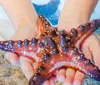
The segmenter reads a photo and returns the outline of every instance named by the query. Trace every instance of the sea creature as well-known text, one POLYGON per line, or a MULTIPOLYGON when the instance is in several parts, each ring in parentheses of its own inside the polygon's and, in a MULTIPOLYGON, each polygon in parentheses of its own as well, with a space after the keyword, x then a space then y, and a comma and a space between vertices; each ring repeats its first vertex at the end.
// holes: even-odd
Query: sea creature
POLYGON ((33 75, 29 81, 29 85, 42 85, 47 79, 51 77, 56 70, 62 67, 70 67, 74 69, 78 70, 85 74, 85 75, 90 77, 98 81, 100 81, 100 71, 98 67, 93 64, 90 60, 85 58, 85 56, 82 52, 81 50, 81 46, 85 39, 92 33, 100 26, 100 19, 97 19, 87 23, 83 25, 81 25, 75 29, 76 28, 72 28, 70 32, 69 33, 64 30, 58 30, 57 27, 52 26, 49 22, 43 15, 39 15, 39 17, 37 21, 37 27, 38 27, 40 31, 39 33, 40 33, 38 38, 32 38, 32 40, 25 39, 24 41, 20 40, 16 41, 11 40, 7 41, 0 41, 0 49, 6 51, 15 53, 20 56, 21 55, 30 59, 36 62, 37 63, 36 66, 34 75, 33 75), (74 45, 78 42, 77 41, 81 39, 82 37, 82 43, 78 46, 80 47, 79 49, 74 45))

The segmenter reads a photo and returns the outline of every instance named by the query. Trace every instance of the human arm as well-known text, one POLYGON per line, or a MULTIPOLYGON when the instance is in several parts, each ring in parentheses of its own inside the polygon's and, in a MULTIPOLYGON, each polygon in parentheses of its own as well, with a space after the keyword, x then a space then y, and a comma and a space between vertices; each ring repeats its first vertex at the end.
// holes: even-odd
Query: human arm
MULTIPOLYGON (((26 27, 33 28, 34 25, 35 27, 35 22, 36 22, 38 16, 33 6, 32 5, 31 0, 5 0, 7 1, 3 0, 0 0, 0 3, 2 7, 3 7, 6 12, 8 16, 12 22, 15 28, 15 29, 22 28, 26 27)), ((33 29, 36 30, 35 28, 33 29)))
POLYGON ((84 23, 88 22, 95 7, 98 1, 99 0, 65 0, 65 2, 59 18, 58 27, 58 28, 62 28, 65 29, 66 27, 66 30, 70 31, 71 28, 74 28, 80 25, 80 24, 84 24, 84 23))

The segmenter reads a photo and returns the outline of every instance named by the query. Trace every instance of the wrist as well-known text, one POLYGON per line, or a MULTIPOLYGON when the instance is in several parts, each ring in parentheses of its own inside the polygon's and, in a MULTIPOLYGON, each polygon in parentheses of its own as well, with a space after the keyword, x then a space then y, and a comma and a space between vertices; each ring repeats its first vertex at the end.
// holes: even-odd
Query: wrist
POLYGON ((21 40, 24 39, 31 39, 32 37, 36 37, 38 33, 38 31, 36 23, 37 17, 34 18, 34 19, 30 17, 24 16, 22 16, 18 18, 13 22, 14 28, 15 26, 16 31, 14 35, 15 38, 16 36, 16 40, 20 38, 21 40))
POLYGON ((79 26, 81 24, 83 24, 89 21, 91 15, 96 5, 97 1, 98 0, 88 0, 88 3, 87 0, 65 0, 65 4, 60 15, 58 26, 59 28, 64 29, 70 31, 71 28, 75 28, 79 26))
POLYGON ((35 16, 31 17, 32 16, 19 16, 21 17, 17 17, 14 21, 13 24, 17 32, 18 31, 24 31, 22 32, 26 31, 30 33, 32 32, 35 36, 36 35, 38 30, 37 27, 36 23, 38 16, 33 17, 35 16))
POLYGON ((32 38, 37 36, 39 34, 34 30, 36 29, 32 28, 27 27, 29 28, 25 27, 23 28, 17 29, 12 37, 12 39, 17 40, 22 40, 26 39, 31 40, 32 38))
POLYGON ((90 18, 90 16, 88 16, 82 15, 84 16, 80 15, 76 15, 68 16, 66 14, 65 18, 64 16, 59 18, 58 27, 59 29, 63 29, 69 32, 72 28, 77 28, 79 25, 84 24, 88 22, 90 18))
POLYGON ((36 27, 36 23, 37 17, 32 17, 24 15, 23 16, 21 15, 17 17, 15 17, 17 18, 13 20, 15 21, 12 21, 15 28, 16 29, 27 28, 25 27, 31 28, 36 27))

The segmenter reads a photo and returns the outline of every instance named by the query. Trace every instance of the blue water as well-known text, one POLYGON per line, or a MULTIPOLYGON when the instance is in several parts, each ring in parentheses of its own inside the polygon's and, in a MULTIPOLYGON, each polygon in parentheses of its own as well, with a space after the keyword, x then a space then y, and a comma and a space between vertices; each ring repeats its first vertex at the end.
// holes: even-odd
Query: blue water
POLYGON ((47 18, 48 18, 49 21, 54 25, 56 25, 58 22, 58 17, 60 16, 52 17, 56 15, 55 14, 60 3, 60 0, 53 0, 51 1, 50 2, 50 3, 43 5, 39 5, 33 4, 38 14, 42 14, 43 15, 47 18))
MULTIPOLYGON (((52 0, 47 4, 43 5, 39 5, 33 4, 35 8, 37 13, 39 14, 43 14, 47 19, 48 17, 48 19, 52 24, 53 25, 57 25, 59 16, 61 10, 58 9, 59 5, 61 5, 60 2, 60 0, 52 0)), ((95 19, 100 18, 100 10, 99 12, 100 8, 100 0, 99 1, 91 17, 91 19, 95 19)), ((100 32, 100 29, 99 29, 95 32, 100 32)))

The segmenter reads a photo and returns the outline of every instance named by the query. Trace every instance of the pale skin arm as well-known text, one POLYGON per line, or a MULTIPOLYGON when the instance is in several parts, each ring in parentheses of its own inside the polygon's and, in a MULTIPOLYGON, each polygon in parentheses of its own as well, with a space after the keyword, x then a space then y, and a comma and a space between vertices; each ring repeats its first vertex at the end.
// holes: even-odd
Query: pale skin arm
POLYGON ((31 0, 5 0, 7 1, 3 0, 0 0, 1 7, 2 6, 5 10, 6 12, 13 24, 15 28, 15 29, 24 28, 33 28, 35 32, 35 35, 37 31, 36 27, 36 23, 35 23, 37 19, 38 16, 35 10, 32 5, 31 0))
POLYGON ((65 0, 65 3, 62 11, 60 15, 58 27, 60 28, 64 28, 65 30, 65 27, 69 29, 67 29, 69 32, 70 29, 74 27, 74 28, 81 24, 83 24, 87 22, 88 21, 89 21, 91 14, 93 11, 98 1, 99 0, 65 0))

